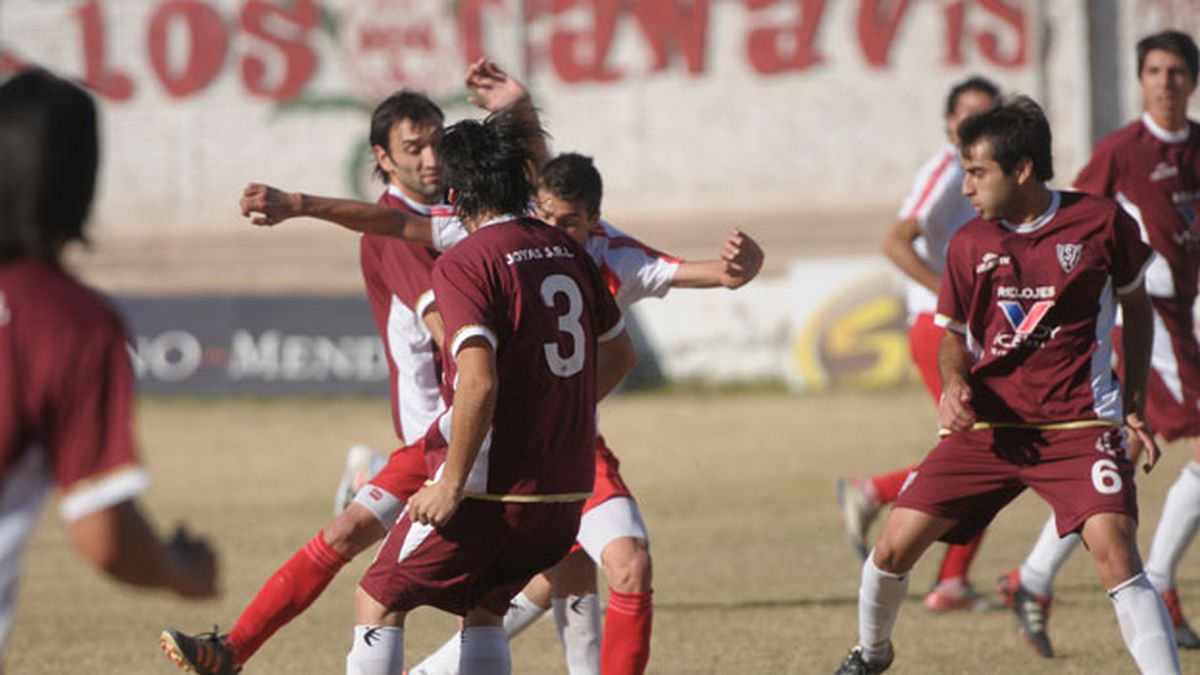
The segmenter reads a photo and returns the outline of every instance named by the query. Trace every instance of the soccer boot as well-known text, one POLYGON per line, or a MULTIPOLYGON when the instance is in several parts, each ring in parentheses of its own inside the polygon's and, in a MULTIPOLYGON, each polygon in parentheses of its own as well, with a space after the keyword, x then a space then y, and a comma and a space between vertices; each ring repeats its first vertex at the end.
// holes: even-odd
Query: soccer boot
POLYGON ((1012 608, 1017 618, 1019 633, 1036 653, 1045 658, 1052 658, 1054 654, 1052 645, 1047 633, 1047 623, 1050 611, 1052 597, 1040 597, 1030 592, 1018 584, 1013 594, 1012 608))
POLYGON ((1019 568, 1014 568, 996 579, 995 586, 996 593, 999 596, 1004 607, 1012 608, 1016 592, 1020 585, 1020 575, 1019 568))
POLYGON ((881 506, 870 498, 862 488, 862 480, 855 478, 838 478, 836 486, 837 496, 841 509, 846 536, 850 545, 861 561, 865 561, 870 549, 867 539, 870 526, 879 512, 881 506))
POLYGON ((931 613, 941 613, 958 610, 979 611, 988 611, 996 608, 992 601, 974 589, 971 585, 962 583, 936 584, 925 597, 923 603, 926 610, 931 613))
POLYGON ((219 635, 214 631, 191 636, 174 629, 167 629, 162 632, 159 639, 160 646, 166 655, 171 660, 182 670, 194 672, 198 675, 234 675, 242 669, 235 662, 234 655, 227 643, 225 636, 219 635))
POLYGON ((357 444, 350 447, 346 456, 344 471, 335 490, 333 502, 333 515, 336 517, 346 510, 353 501, 359 488, 365 483, 386 463, 386 459, 366 445, 357 444))
POLYGON ((1200 649, 1200 638, 1190 626, 1184 617, 1177 590, 1172 588, 1160 594, 1173 624, 1177 647, 1185 649, 1200 649))
POLYGON ((867 661, 863 655, 863 649, 862 645, 856 645, 849 653, 834 675, 868 675, 882 673, 889 669, 894 659, 894 652, 890 639, 886 643, 886 655, 884 659, 873 661, 867 661))

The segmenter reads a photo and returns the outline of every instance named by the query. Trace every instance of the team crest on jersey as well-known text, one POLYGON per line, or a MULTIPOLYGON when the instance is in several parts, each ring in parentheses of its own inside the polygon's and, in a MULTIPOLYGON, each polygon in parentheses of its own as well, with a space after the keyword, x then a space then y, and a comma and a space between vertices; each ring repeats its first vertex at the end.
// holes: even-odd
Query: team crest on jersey
POLYGON ((1081 258, 1082 248, 1082 244, 1057 244, 1056 248, 1058 261, 1064 272, 1069 273, 1076 267, 1081 258))

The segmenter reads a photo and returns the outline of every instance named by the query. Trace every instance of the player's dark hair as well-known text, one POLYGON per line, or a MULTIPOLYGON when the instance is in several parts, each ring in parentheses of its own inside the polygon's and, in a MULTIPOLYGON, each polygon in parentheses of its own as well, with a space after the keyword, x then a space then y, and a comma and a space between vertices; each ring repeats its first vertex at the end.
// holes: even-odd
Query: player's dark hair
POLYGON ((1144 38, 1138 42, 1136 49, 1137 55, 1137 75, 1140 79, 1146 57, 1152 50, 1161 50, 1176 55, 1184 61, 1194 81, 1200 69, 1197 45, 1189 35, 1176 31, 1164 31, 1144 38))
MULTIPOLYGON (((372 115, 369 139, 371 145, 381 147, 390 153, 389 134, 394 125, 406 119, 417 125, 441 127, 444 122, 444 113, 436 104, 425 95, 409 90, 400 90, 390 96, 378 105, 372 115)), ((386 184, 388 178, 382 167, 377 162, 373 173, 386 184)))
POLYGON ((447 188, 455 192, 455 210, 465 219, 474 219, 486 214, 520 214, 525 212, 533 193, 531 178, 533 155, 529 148, 533 140, 544 133, 538 124, 508 111, 499 111, 482 120, 463 120, 447 128, 438 147, 439 162, 447 188))
POLYGON ((0 260, 33 256, 56 264, 63 245, 70 241, 84 239, 83 229, 92 203, 99 157, 96 107, 90 95, 78 86, 40 70, 30 70, 15 75, 0 85, 0 260))
POLYGON ((949 116, 954 114, 959 99, 962 94, 973 91, 982 93, 993 99, 998 99, 1000 95, 1000 90, 992 81, 980 76, 973 76, 954 85, 947 96, 945 106, 945 115, 949 116))
POLYGON ((563 153, 546 163, 541 172, 539 185, 558 198, 571 203, 582 203, 589 217, 599 214, 603 193, 603 187, 601 175, 595 167, 592 158, 576 153, 563 153))
POLYGON ((990 140, 992 156, 1006 174, 1011 174, 1022 158, 1029 158, 1032 162, 1035 177, 1042 182, 1049 181, 1053 176, 1051 131, 1047 120, 1040 106, 1028 96, 1018 96, 991 109, 966 118, 959 124, 958 131, 961 149, 965 155, 967 149, 983 139, 990 140))

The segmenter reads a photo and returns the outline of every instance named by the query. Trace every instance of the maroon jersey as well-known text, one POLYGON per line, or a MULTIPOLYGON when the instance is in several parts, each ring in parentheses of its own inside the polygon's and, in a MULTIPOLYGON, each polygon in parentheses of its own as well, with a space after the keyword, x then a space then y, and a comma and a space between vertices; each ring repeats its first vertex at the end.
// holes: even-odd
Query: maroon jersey
MULTIPOLYGON (((492 429, 468 477, 466 493, 499 496, 526 495, 587 497, 593 486, 596 390, 595 371, 597 343, 616 336, 624 328, 620 313, 588 253, 563 233, 536 220, 509 216, 487 224, 437 259, 432 280, 448 338, 444 354, 447 384, 455 381, 454 355, 467 338, 483 336, 495 348, 500 389, 492 429)), ((452 412, 444 415, 436 430, 448 439, 452 412)))
POLYGON ((940 292, 937 318, 939 324, 963 334, 975 360, 969 378, 977 419, 986 423, 1041 425, 1092 420, 1119 422, 1123 415, 1120 389, 1111 368, 1115 294, 1133 290, 1141 283, 1143 269, 1153 253, 1141 240, 1136 224, 1113 201, 1069 192, 1053 192, 1051 207, 1034 222, 1018 226, 976 218, 965 226, 951 241, 940 292))
MULTIPOLYGON (((397 437, 403 442, 415 442, 444 408, 440 393, 440 357, 422 317, 433 301, 431 273, 437 253, 431 249, 396 238, 376 235, 363 235, 360 246, 360 264, 373 314, 387 353, 393 422, 397 437)), ((379 198, 378 204, 417 215, 429 215, 430 207, 409 200, 393 185, 379 198)))
POLYGON ((1075 188, 1089 193, 1114 198, 1132 215, 1144 232, 1144 237, 1162 259, 1147 270, 1146 288, 1154 296, 1178 296, 1189 304, 1197 294, 1197 265, 1200 260, 1200 233, 1197 229, 1200 204, 1200 126, 1190 120, 1184 132, 1170 133, 1156 126, 1147 114, 1140 119, 1103 138, 1097 145, 1089 162, 1076 178, 1075 188))
POLYGON ((125 332, 116 314, 91 291, 60 270, 30 259, 0 263, 0 478, 29 452, 42 451, 54 483, 66 493, 62 510, 69 520, 133 496, 142 491, 146 479, 138 464, 131 427, 134 388, 125 332))

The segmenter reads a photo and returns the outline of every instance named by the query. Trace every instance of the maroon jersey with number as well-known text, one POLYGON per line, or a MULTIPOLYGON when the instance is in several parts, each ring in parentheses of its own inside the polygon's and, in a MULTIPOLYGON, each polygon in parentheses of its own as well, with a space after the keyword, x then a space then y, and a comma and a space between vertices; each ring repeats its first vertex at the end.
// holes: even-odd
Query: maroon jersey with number
POLYGON ((1197 266, 1200 261, 1200 232, 1197 228, 1200 205, 1200 126, 1190 120, 1185 130, 1175 133, 1158 128, 1146 114, 1140 119, 1103 138, 1097 145, 1089 162, 1076 178, 1075 188, 1089 193, 1115 198, 1134 218, 1145 233, 1144 237, 1161 259, 1147 268, 1146 287, 1151 295, 1163 297, 1177 296, 1189 304, 1197 295, 1197 266))
POLYGON ((982 422, 1038 425, 1087 420, 1122 420, 1121 390, 1111 370, 1115 295, 1138 287, 1152 251, 1141 241, 1136 224, 1111 200, 1067 192, 1052 192, 1051 207, 1034 222, 1020 225, 974 219, 951 240, 939 298, 938 323, 963 334, 974 359, 969 379, 976 416, 982 422))
MULTIPOLYGON (((414 443, 444 409, 440 389, 441 357, 422 317, 433 301, 431 274, 436 253, 431 249, 396 238, 369 234, 362 237, 360 245, 360 264, 369 300, 387 354, 394 429, 402 443, 414 443)), ((390 185, 376 203, 410 213, 429 216, 430 207, 410 200, 396 187, 390 185)))
MULTIPOLYGON (((499 392, 492 428, 467 479, 466 493, 496 496, 532 495, 586 498, 593 485, 596 393, 595 368, 597 343, 617 336, 623 328, 622 316, 588 254, 564 233, 533 219, 507 216, 488 223, 437 259, 432 280, 448 336, 444 356, 447 384, 457 377, 453 357, 467 338, 484 337, 496 351, 499 392)), ((437 429, 448 441, 453 409, 440 420, 437 429)))

